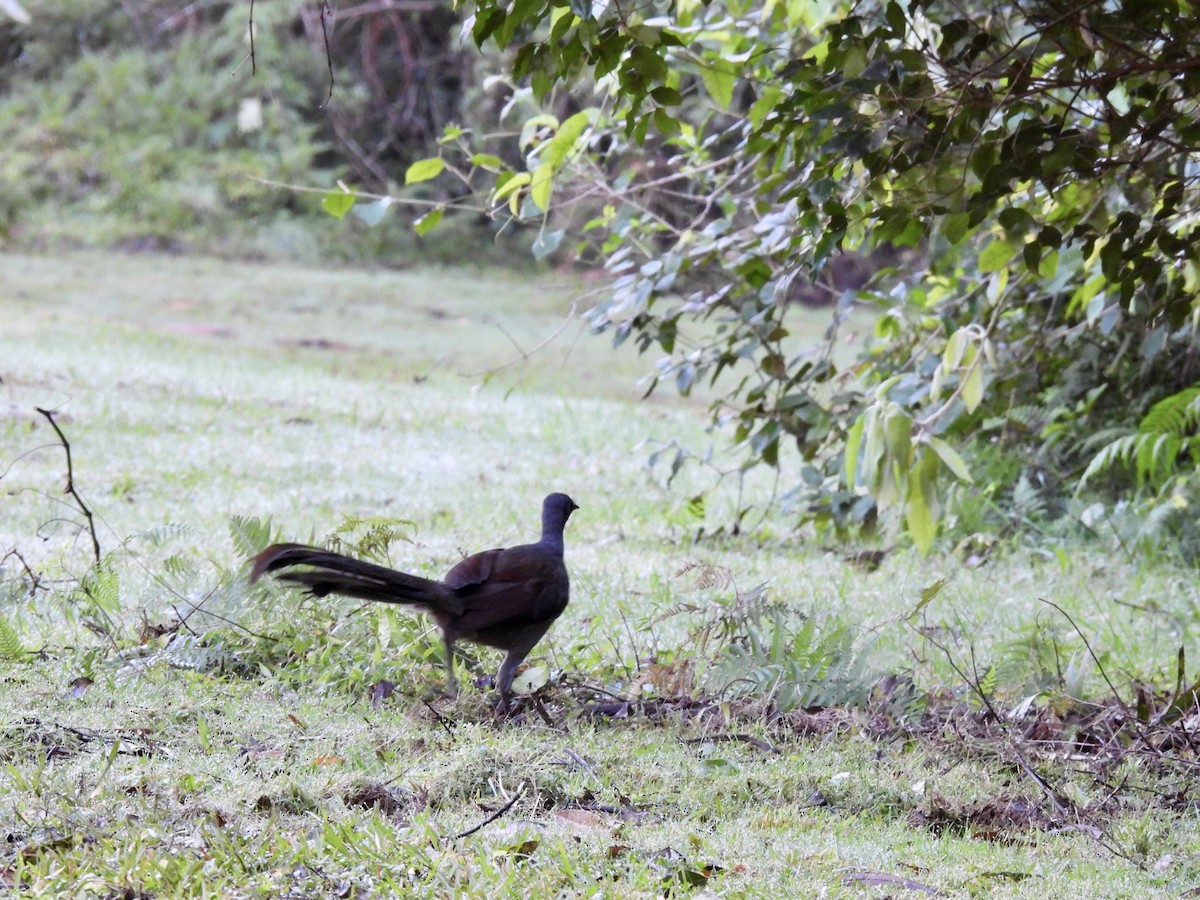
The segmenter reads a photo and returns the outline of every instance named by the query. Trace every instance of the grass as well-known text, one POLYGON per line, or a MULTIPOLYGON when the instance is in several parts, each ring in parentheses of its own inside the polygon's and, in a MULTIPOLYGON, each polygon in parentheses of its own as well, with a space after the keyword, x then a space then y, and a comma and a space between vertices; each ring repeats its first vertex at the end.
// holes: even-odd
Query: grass
MULTIPOLYGON (((1010 547, 981 570, 897 550, 873 573, 847 565, 840 549, 812 545, 776 510, 738 537, 693 538, 724 523, 738 499, 728 484, 699 512, 686 500, 710 484, 705 470, 685 470, 671 491, 645 465, 644 439, 706 444, 704 398, 636 400, 644 360, 588 336, 568 312, 579 285, 478 271, 348 272, 170 257, 4 256, 0 447, 0 553, 16 549, 46 589, 28 592, 22 563, 9 555, 0 574, 0 613, 30 650, 0 664, 0 802, 10 841, 0 856, 0 881, 32 896, 432 896, 655 895, 701 882, 727 896, 887 896, 921 884, 955 895, 1132 897, 1189 890, 1200 882, 1192 788, 1136 755, 1102 767, 961 730, 951 717, 938 730, 876 728, 863 716, 769 720, 735 700, 628 719, 586 715, 594 685, 624 696, 671 697, 664 684, 698 653, 695 631, 762 582, 789 613, 860 634, 871 672, 904 674, 926 689, 963 692, 964 682, 932 639, 1011 704, 1028 694, 1061 705, 1065 680, 1091 700, 1106 697, 1104 679, 1062 607, 1121 690, 1135 678, 1173 684, 1178 647, 1193 648, 1200 597, 1194 573, 1132 563, 1099 544, 1010 547), (554 728, 531 711, 521 722, 495 723, 486 688, 441 700, 437 645, 417 617, 244 587, 230 517, 259 517, 288 539, 324 538, 349 516, 394 516, 408 539, 391 545, 393 562, 423 574, 444 571, 464 552, 529 538, 543 493, 566 490, 582 505, 567 529, 573 604, 530 660, 557 674, 543 695, 554 728), (71 443, 76 483, 97 517, 106 567, 87 582, 90 548, 63 488, 64 454, 34 406, 53 407, 71 443), (1023 764, 1041 773, 1072 814, 1040 825, 1018 813, 1053 805, 1023 764), (939 578, 949 582, 923 612, 926 638, 903 621, 939 578), (385 677, 400 686, 388 701, 372 705, 370 687, 385 677), (513 807, 477 833, 455 839, 515 798, 513 807), (160 633, 198 603, 185 629, 160 633), (729 573, 704 582, 696 562, 729 573)), ((771 483, 755 476, 742 486, 751 498, 767 497, 771 483)), ((480 651, 471 671, 489 674, 496 659, 480 651)), ((718 691, 699 665, 697 693, 718 691)))

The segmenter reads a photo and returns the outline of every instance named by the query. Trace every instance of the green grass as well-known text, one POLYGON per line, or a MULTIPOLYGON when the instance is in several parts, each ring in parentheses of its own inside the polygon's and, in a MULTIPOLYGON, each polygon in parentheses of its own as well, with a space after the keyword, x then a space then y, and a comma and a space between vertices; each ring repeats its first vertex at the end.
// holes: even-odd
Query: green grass
MULTIPOLYGON (((647 361, 590 336, 569 312, 580 285, 479 271, 329 271, 173 257, 3 256, 0 339, 0 554, 17 549, 47 589, 22 591, 23 565, 10 555, 0 575, 0 612, 33 653, 0 662, 0 806, 10 838, 0 857, 0 881, 37 895, 329 896, 660 895, 672 879, 707 870, 716 893, 738 896, 894 896, 903 877, 956 895, 1137 897, 1185 891, 1200 883, 1199 837, 1189 783, 1167 783, 1149 760, 1113 761, 1113 770, 945 727, 906 735, 847 714, 840 729, 768 722, 737 702, 653 721, 586 717, 589 684, 628 694, 654 658, 663 666, 696 657, 695 629, 761 582, 790 611, 859 633, 871 671, 910 674, 922 688, 966 692, 942 652, 903 621, 932 582, 950 580, 924 612, 924 626, 965 671, 995 668, 998 699, 1057 698, 1064 672, 1093 700, 1108 688, 1074 628, 1041 597, 1068 611, 1120 690, 1136 677, 1172 685, 1179 646, 1193 651, 1200 597, 1194 572, 1134 564, 1099 545, 1011 546, 981 570, 897 550, 867 574, 793 529, 778 509, 737 537, 692 539, 728 521, 738 499, 731 483, 719 488, 700 516, 686 501, 712 481, 705 470, 685 470, 670 491, 645 465, 645 439, 707 445, 705 398, 636 400, 647 361), (563 675, 545 694, 552 721, 494 722, 486 689, 468 689, 456 704, 440 698, 437 646, 421 618, 243 585, 230 517, 262 517, 287 539, 324 538, 349 515, 397 517, 411 541, 392 544, 392 561, 421 574, 445 571, 462 553, 530 538, 546 491, 566 490, 582 507, 567 527, 573 603, 530 660, 563 675), (937 826, 1014 798, 1038 810, 1049 802, 1019 761, 1030 762, 1078 812, 1078 820, 993 834, 983 824, 937 826), (64 488, 63 451, 34 406, 53 407, 71 444, 77 486, 95 513, 108 567, 85 598, 78 591, 91 554, 64 488), (701 588, 691 562, 727 569, 732 581, 701 588), (519 792, 515 806, 477 834, 453 840, 519 792), (376 709, 369 686, 387 677, 399 691, 376 709), (201 603, 171 640, 143 626, 168 624, 201 603)), ((767 498, 771 480, 756 474, 743 487, 751 499, 767 498)), ((482 650, 469 662, 474 676, 493 672, 496 658, 482 650)), ((699 667, 700 691, 722 689, 699 667)))

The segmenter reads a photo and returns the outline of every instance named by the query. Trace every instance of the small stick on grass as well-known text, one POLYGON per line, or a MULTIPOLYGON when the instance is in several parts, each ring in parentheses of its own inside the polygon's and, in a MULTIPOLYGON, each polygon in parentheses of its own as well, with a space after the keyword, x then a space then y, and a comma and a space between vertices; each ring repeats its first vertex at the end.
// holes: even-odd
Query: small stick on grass
POLYGON ((451 723, 436 710, 428 701, 422 700, 422 702, 432 714, 451 739, 455 737, 451 723))
POLYGON ((73 475, 73 469, 70 445, 63 432, 55 421, 53 412, 40 407, 35 407, 36 411, 46 418, 57 435, 65 451, 67 470, 67 484, 64 492, 70 495, 76 502, 80 510, 86 518, 88 529, 92 542, 95 560, 98 566, 101 561, 101 550, 97 536, 92 513, 76 490, 73 475))
POLYGON ((30 589, 31 595, 36 593, 37 590, 42 587, 40 578, 31 568, 20 552, 14 548, 0 558, 0 565, 11 557, 15 557, 21 564, 30 583, 30 589))
POLYGON ((511 799, 502 807, 476 826, 454 836, 455 840, 462 839, 478 832, 498 819, 510 810, 521 796, 522 790, 518 787, 517 791, 511 799))

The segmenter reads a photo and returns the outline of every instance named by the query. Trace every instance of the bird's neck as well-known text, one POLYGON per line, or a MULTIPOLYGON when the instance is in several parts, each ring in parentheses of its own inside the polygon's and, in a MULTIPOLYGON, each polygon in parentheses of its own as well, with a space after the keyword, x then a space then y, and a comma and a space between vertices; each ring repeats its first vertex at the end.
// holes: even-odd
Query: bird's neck
POLYGON ((545 518, 543 521, 542 533, 540 543, 553 549, 562 550, 564 547, 563 532, 565 523, 555 518, 545 518))

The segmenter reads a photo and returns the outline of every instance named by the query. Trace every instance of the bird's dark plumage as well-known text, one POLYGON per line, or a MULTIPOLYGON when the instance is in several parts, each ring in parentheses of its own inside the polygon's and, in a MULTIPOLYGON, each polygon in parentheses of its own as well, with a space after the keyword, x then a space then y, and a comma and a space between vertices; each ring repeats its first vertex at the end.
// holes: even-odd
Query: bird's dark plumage
POLYGON ((301 544, 274 544, 254 557, 250 577, 252 584, 265 574, 296 566, 307 567, 299 571, 289 571, 277 577, 304 586, 317 597, 333 593, 374 601, 410 605, 429 613, 439 623, 445 644, 449 686, 452 693, 457 687, 453 666, 453 646, 459 639, 503 650, 507 654, 497 676, 502 708, 508 708, 514 671, 569 604, 569 580, 563 557, 565 524, 577 505, 564 493, 552 493, 543 502, 541 539, 536 543, 486 551, 466 557, 449 571, 443 581, 436 581, 301 544))

